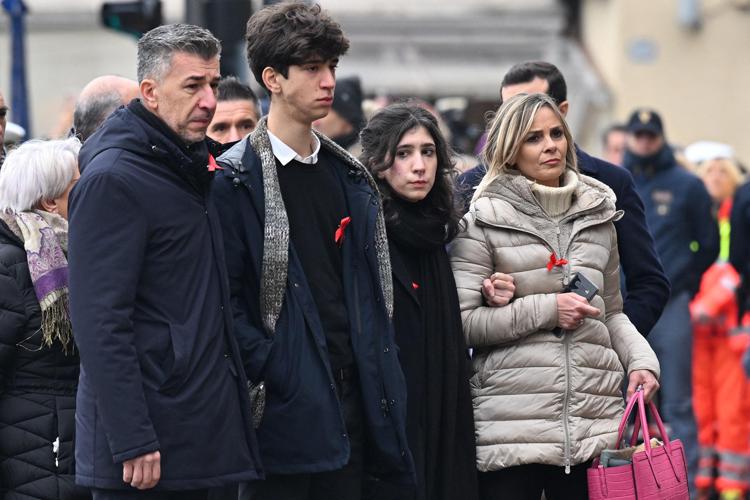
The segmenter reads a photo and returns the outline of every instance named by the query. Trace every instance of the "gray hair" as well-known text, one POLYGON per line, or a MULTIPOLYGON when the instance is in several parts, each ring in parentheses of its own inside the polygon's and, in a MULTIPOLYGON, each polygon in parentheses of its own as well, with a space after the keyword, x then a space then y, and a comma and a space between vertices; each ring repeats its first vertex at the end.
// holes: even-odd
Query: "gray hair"
POLYGON ((116 90, 102 94, 94 95, 90 97, 81 99, 76 104, 73 117, 73 126, 77 135, 81 141, 85 142, 99 127, 109 115, 113 112, 122 104, 120 95, 116 90))
POLYGON ((209 30, 194 25, 178 24, 163 25, 148 31, 137 43, 137 78, 139 83, 148 78, 158 81, 164 76, 170 65, 173 54, 179 52, 197 55, 205 59, 210 59, 221 55, 221 45, 219 41, 209 30))
POLYGON ((17 213, 32 210, 43 200, 51 200, 61 196, 73 180, 78 169, 78 158, 81 142, 75 137, 61 140, 30 140, 9 152, 0 171, 0 211, 7 213, 17 213))

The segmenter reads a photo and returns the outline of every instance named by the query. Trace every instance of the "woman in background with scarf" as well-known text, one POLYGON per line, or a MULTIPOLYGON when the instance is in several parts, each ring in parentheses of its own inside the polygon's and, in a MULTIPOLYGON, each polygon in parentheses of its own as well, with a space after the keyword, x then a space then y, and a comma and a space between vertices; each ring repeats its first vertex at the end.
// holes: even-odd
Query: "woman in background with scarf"
POLYGON ((407 383, 407 435, 416 466, 417 482, 416 490, 383 483, 368 488, 366 498, 389 500, 477 500, 473 415, 468 381, 470 366, 462 329, 456 287, 445 246, 457 233, 460 217, 453 203, 453 169, 448 146, 433 115, 414 104, 393 104, 376 113, 361 134, 362 161, 378 182, 383 200, 394 285, 394 325, 400 360, 407 383))
POLYGON ((53 141, 29 141, 9 153, 0 172, 0 496, 7 500, 32 498, 47 499, 72 499, 89 498, 86 490, 75 486, 73 448, 75 399, 79 370, 79 361, 73 340, 68 311, 67 263, 67 197, 79 176, 77 158, 80 147, 78 139, 53 141))

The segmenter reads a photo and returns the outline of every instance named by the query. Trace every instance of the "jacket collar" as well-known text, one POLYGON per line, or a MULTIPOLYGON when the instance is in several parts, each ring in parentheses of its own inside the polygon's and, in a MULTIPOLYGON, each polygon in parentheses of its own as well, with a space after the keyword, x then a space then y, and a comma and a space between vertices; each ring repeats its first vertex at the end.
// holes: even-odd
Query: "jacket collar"
POLYGON ((311 135, 314 141, 314 145, 313 152, 308 156, 304 158, 299 155, 298 153, 276 136, 269 130, 268 131, 269 138, 274 155, 279 162, 284 166, 288 165, 291 161, 296 160, 301 163, 306 164, 317 164, 318 160, 318 156, 321 147, 321 143, 317 136, 311 132, 311 135))
POLYGON ((623 159, 623 166, 631 172, 635 176, 639 176, 652 177, 658 173, 668 170, 676 166, 673 149, 665 143, 661 150, 650 156, 643 156, 637 155, 626 149, 623 159))

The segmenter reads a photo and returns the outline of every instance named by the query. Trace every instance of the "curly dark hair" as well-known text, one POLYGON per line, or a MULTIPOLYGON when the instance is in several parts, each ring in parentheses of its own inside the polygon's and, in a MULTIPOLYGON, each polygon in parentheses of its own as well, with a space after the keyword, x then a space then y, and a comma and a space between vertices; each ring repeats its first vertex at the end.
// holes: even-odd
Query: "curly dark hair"
POLYGON ((458 232, 461 215, 454 199, 454 179, 456 175, 450 147, 440 131, 437 120, 433 114, 416 104, 408 102, 390 104, 375 114, 360 134, 362 153, 359 160, 369 169, 378 184, 383 199, 384 213, 387 220, 394 221, 399 217, 396 211, 389 205, 395 194, 386 180, 380 178, 377 174, 390 168, 396 156, 398 144, 406 133, 418 127, 424 127, 430 134, 436 146, 437 164, 436 178, 432 189, 425 199, 429 207, 445 220, 446 228, 446 242, 452 240, 458 232))
POLYGON ((314 58, 319 58, 326 61, 340 57, 348 51, 350 44, 340 25, 316 4, 311 6, 300 2, 285 2, 266 7, 253 14, 248 21, 246 33, 246 49, 249 66, 257 82, 266 89, 262 79, 262 72, 268 66, 288 78, 288 67, 294 65, 300 65, 314 58))

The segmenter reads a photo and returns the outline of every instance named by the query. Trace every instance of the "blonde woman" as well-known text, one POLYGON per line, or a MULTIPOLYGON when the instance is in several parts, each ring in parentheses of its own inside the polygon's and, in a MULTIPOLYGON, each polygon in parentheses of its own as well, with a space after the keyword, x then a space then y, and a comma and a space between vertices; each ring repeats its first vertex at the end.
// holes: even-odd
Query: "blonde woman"
POLYGON ((603 184, 578 173, 570 130, 553 101, 544 94, 521 94, 505 102, 491 123, 484 157, 489 170, 476 190, 470 211, 464 218, 465 227, 451 247, 452 265, 458 289, 464 331, 468 345, 474 349, 472 388, 481 499, 538 500, 543 492, 548 500, 587 498, 586 467, 605 448, 614 446, 623 407, 621 385, 627 373, 629 395, 641 384, 649 399, 658 388, 659 364, 651 347, 622 312, 617 244, 613 221, 620 217, 612 191, 603 184), (498 272, 513 276, 516 298, 506 307, 487 307, 481 292, 483 281, 498 272), (579 273, 598 287, 598 294, 589 300, 563 290, 579 273))

